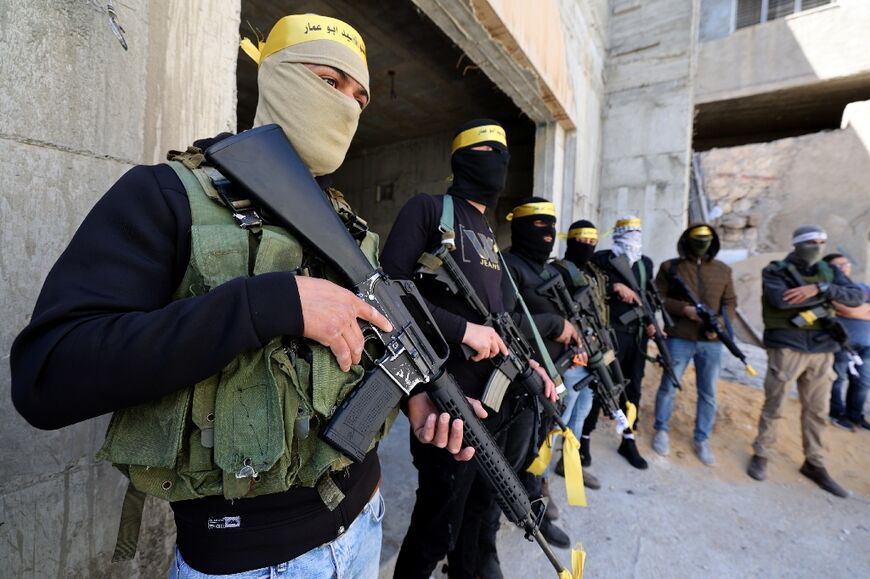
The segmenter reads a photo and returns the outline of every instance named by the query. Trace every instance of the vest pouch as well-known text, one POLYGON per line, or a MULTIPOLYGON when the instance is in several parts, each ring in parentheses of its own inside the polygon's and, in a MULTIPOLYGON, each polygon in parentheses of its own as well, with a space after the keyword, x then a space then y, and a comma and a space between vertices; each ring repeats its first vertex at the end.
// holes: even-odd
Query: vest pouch
POLYGON ((233 228, 218 224, 219 225, 193 225, 191 231, 191 258, 189 268, 198 271, 203 288, 190 288, 193 295, 200 295, 220 285, 247 273, 249 260, 249 233, 238 227, 233 228))
POLYGON ((250 484, 275 465, 284 450, 285 436, 281 398, 269 359, 271 352, 280 346, 280 339, 276 338, 264 348, 247 352, 237 357, 232 372, 222 372, 217 390, 215 404, 215 444, 214 453, 215 463, 224 473, 224 496, 229 499, 247 494, 250 484))
POLYGON ((105 442, 97 455, 97 459, 108 460, 115 464, 140 465, 147 467, 174 467, 181 448, 187 412, 189 407, 192 389, 187 388, 165 396, 158 400, 119 410, 114 413, 107 431, 105 442))
POLYGON ((253 271, 254 275, 272 272, 287 271, 293 271, 301 266, 303 258, 303 250, 301 244, 295 239, 279 232, 282 231, 272 226, 265 226, 260 233, 260 237, 253 271))

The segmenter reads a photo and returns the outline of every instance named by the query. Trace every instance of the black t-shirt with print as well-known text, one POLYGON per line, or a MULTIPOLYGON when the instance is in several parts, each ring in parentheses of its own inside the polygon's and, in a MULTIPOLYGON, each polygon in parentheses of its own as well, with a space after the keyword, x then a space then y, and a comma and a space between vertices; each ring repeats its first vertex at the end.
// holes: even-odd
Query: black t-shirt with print
MULTIPOLYGON (((505 311, 501 283, 502 273, 498 258, 494 237, 484 215, 462 198, 454 198, 454 227, 456 247, 453 257, 490 312, 505 311)), ((413 279, 421 253, 434 251, 441 243, 440 223, 444 197, 420 194, 408 201, 399 214, 384 246, 380 261, 385 273, 395 279, 413 279)), ((453 295, 442 283, 434 281, 418 281, 418 288, 428 303, 434 318, 452 348, 446 367, 466 394, 473 397, 479 397, 493 368, 489 361, 473 362, 466 359, 460 346, 468 322, 477 323, 483 322, 461 296, 453 295)))

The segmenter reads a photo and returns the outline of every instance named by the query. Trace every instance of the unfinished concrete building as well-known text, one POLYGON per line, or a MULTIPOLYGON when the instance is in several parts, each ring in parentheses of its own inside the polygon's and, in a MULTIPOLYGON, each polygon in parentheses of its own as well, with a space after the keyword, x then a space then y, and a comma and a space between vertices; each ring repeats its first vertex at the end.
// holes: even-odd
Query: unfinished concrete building
MULTIPOLYGON (((26 324, 43 278, 91 206, 119 176, 135 164, 160 162, 168 149, 183 148, 196 138, 250 127, 256 102, 256 68, 238 49, 238 37, 264 33, 283 14, 310 11, 346 19, 367 41, 373 98, 337 182, 364 218, 383 236, 403 203, 416 192, 443 193, 450 173, 449 146, 454 128, 471 117, 490 116, 506 125, 512 159, 506 194, 491 217, 503 245, 508 245, 504 217, 514 199, 532 194, 554 200, 563 228, 578 217, 593 217, 605 231, 620 214, 633 213, 643 217, 647 250, 657 263, 673 255, 676 239, 688 220, 692 143, 700 153, 707 212, 719 209, 728 244, 755 252, 781 248, 792 226, 791 204, 777 206, 782 191, 817 199, 847 187, 854 203, 823 223, 837 235, 847 222, 867 240, 866 141, 870 134, 866 109, 851 107, 846 129, 838 130, 845 104, 866 99, 870 53, 862 33, 869 23, 866 2, 845 0, 783 18, 774 0, 758 0, 760 24, 744 27, 744 0, 369 0, 237 0, 217 3, 169 0, 117 3, 114 22, 101 2, 3 2, 0 16, 0 212, 2 219, 0 350, 6 355, 17 332, 26 324), (761 208, 748 193, 737 200, 729 191, 736 182, 763 188, 761 208), (813 190, 808 174, 789 175, 790 167, 828 176, 813 190), (842 106, 832 114, 833 94, 842 106)), ((0 460, 0 569, 12 576, 150 577, 164 574, 173 541, 168 508, 150 500, 138 555, 132 563, 110 565, 125 480, 109 466, 92 460, 107 425, 106 416, 54 432, 36 432, 15 413, 9 398, 9 369, 0 368, 0 460)), ((838 237, 861 261, 867 249, 838 237)))
POLYGON ((790 248, 790 233, 797 225, 814 222, 825 227, 829 235, 827 251, 847 254, 856 264, 854 278, 866 280, 870 240, 870 57, 870 3, 854 0, 702 0, 701 7, 697 69, 694 81, 695 105, 694 146, 700 187, 694 190, 706 196, 704 211, 715 218, 738 273, 741 303, 756 328, 760 329, 759 270, 771 259, 781 258, 790 248))

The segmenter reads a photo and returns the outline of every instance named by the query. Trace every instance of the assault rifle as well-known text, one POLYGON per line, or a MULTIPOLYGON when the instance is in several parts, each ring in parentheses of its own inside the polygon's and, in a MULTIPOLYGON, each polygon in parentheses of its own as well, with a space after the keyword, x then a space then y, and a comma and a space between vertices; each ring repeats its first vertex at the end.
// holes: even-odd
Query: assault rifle
POLYGON ((508 355, 504 356, 500 354, 490 359, 495 367, 486 386, 481 402, 494 409, 499 410, 509 385, 515 382, 522 386, 528 394, 538 399, 546 413, 553 418, 563 431, 567 428, 558 410, 551 400, 544 395, 544 384, 542 379, 529 364, 533 357, 533 350, 508 312, 494 313, 490 312, 453 258, 447 244, 442 244, 431 254, 427 253, 420 257, 417 275, 423 277, 433 277, 446 286, 448 290, 464 299, 481 320, 483 325, 493 328, 508 348, 508 355))
POLYGON ((667 346, 664 335, 656 317, 656 310, 660 310, 666 326, 674 326, 673 321, 664 306, 661 298, 654 286, 649 289, 641 288, 632 270, 628 258, 624 255, 611 257, 610 263, 628 285, 640 297, 641 305, 620 316, 619 321, 626 326, 635 320, 640 319, 647 324, 653 324, 655 331, 654 339, 659 352, 656 361, 661 367, 666 377, 679 389, 680 383, 673 371, 673 361, 667 346))
POLYGON ((327 265, 331 267, 360 298, 383 313, 392 324, 393 330, 385 333, 366 323, 361 323, 364 336, 379 347, 380 353, 359 384, 334 413, 320 433, 324 440, 354 460, 360 461, 371 446, 375 433, 382 428, 389 412, 420 383, 429 383, 427 391, 436 408, 464 422, 464 443, 475 448, 474 460, 480 473, 495 492, 497 501, 509 520, 524 529, 526 536, 538 542, 558 573, 568 572, 549 547, 539 530, 540 514, 536 517, 526 492, 489 433, 478 419, 454 380, 441 366, 450 350, 412 282, 389 279, 369 262, 278 125, 269 124, 221 140, 205 152, 206 159, 259 209, 267 220, 291 231, 327 265))
MULTIPOLYGON (((588 385, 593 387, 605 411, 613 418, 617 420, 618 426, 622 431, 630 425, 619 403, 620 396, 625 386, 625 380, 615 356, 615 349, 608 329, 603 326, 592 298, 590 287, 585 286, 572 295, 568 289, 563 275, 570 275, 565 266, 554 266, 558 271, 536 290, 538 294, 549 298, 557 307, 563 317, 573 324, 581 340, 588 357, 587 365, 592 371, 589 376, 573 387, 578 388, 588 385)), ((573 363, 574 352, 569 350, 556 361, 557 369, 568 369, 573 363)))
POLYGON ((719 316, 710 308, 698 300, 685 281, 680 277, 675 268, 671 268, 670 272, 670 277, 676 286, 689 301, 695 310, 701 320, 706 331, 715 333, 720 342, 736 357, 744 364, 747 373, 751 376, 756 376, 757 372, 749 363, 745 355, 736 344, 728 331, 724 328, 720 322, 719 316))

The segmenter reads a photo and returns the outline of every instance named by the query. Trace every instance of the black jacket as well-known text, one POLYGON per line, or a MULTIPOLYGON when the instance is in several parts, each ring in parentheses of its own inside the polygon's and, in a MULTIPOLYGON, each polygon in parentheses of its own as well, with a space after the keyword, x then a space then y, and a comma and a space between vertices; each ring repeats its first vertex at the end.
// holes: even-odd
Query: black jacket
MULTIPOLYGON (((637 332, 641 322, 635 321, 627 325, 622 324, 619 320, 620 316, 638 308, 636 306, 623 302, 613 290, 613 284, 618 283, 629 285, 610 263, 610 259, 615 256, 611 250, 603 250, 595 253, 591 262, 600 269, 606 276, 608 280, 607 291, 608 303, 610 310, 610 323, 615 330, 624 332, 633 333, 637 332)), ((639 284, 641 280, 639 263, 643 262, 646 273, 646 289, 652 289, 654 285, 654 266, 652 260, 644 255, 640 260, 632 265, 632 270, 639 284)))
MULTIPOLYGON (((294 276, 289 273, 274 273, 234 279, 200 296, 171 301, 186 269, 190 254, 191 213, 184 187, 168 164, 131 168, 95 205, 49 273, 36 304, 30 323, 15 340, 11 354, 13 404, 23 417, 40 429, 55 429, 144 402, 193 385, 219 371, 241 352, 261 347, 276 336, 303 336, 304 319, 294 276)), ((172 503, 178 529, 177 542, 186 559, 195 569, 212 574, 233 573, 283 562, 335 538, 340 527, 348 528, 376 489, 381 473, 375 450, 363 463, 349 467, 346 476, 334 477, 346 497, 338 509, 329 512, 314 489, 300 489, 231 502, 217 497, 172 503), (207 529, 209 517, 241 516, 246 532, 207 529)), ((196 142, 203 149, 213 140, 196 142)))
MULTIPOLYGON (((786 290, 796 286, 785 268, 778 267, 773 262, 762 271, 762 286, 763 296, 776 309, 799 311, 809 309, 830 301, 836 301, 846 306, 855 307, 862 304, 864 299, 863 290, 853 282, 836 267, 830 267, 834 276, 826 292, 794 306, 784 300, 783 295, 786 290)), ((777 348, 785 347, 808 353, 835 352, 840 350, 840 346, 832 337, 830 333, 824 330, 778 329, 766 329, 764 331, 764 343, 766 347, 777 348)), ((808 267, 792 253, 786 257, 786 261, 794 264, 800 276, 815 276, 818 271, 818 264, 808 267)))

